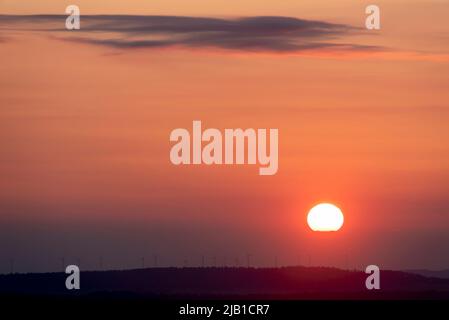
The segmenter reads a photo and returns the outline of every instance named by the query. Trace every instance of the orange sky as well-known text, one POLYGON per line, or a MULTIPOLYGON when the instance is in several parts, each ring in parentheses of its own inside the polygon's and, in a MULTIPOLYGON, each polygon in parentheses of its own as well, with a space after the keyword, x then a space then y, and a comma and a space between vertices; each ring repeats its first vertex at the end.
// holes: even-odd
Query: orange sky
MULTIPOLYGON (((80 231, 93 241, 92 248, 104 252, 118 246, 115 263, 125 265, 144 250, 168 252, 174 265, 187 256, 201 253, 237 255, 250 251, 259 254, 261 266, 277 253, 289 263, 297 259, 295 252, 313 252, 318 263, 344 265, 349 254, 355 266, 376 262, 392 268, 448 267, 449 259, 441 254, 447 251, 449 220, 449 126, 449 42, 448 5, 441 1, 378 1, 383 10, 382 30, 374 35, 366 31, 343 37, 338 41, 384 47, 374 54, 357 51, 339 54, 326 50, 281 54, 270 52, 257 53, 206 48, 122 49, 61 40, 65 34, 20 30, 1 31, 0 41, 0 111, 2 155, 0 159, 0 231, 10 244, 1 248, 10 255, 18 254, 25 262, 31 255, 32 245, 38 238, 47 254, 83 255, 78 243, 84 241, 80 231), (279 170, 277 176, 259 177, 256 167, 175 167, 169 161, 169 133, 174 128, 191 126, 192 120, 202 120, 205 127, 226 128, 278 128, 280 141, 279 170), (308 231, 305 221, 307 210, 320 200, 338 204, 346 215, 346 223, 339 238, 329 241, 308 231), (59 236, 59 247, 53 244, 59 236), (41 225, 33 231, 33 223, 41 225)), ((134 1, 78 1, 82 14, 160 14, 223 17, 266 15, 281 15, 362 26, 365 1, 264 1, 240 1, 237 8, 226 1, 134 1)), ((1 14, 65 13, 62 1, 0 1, 1 14)), ((29 261, 28 268, 38 268, 29 261)))

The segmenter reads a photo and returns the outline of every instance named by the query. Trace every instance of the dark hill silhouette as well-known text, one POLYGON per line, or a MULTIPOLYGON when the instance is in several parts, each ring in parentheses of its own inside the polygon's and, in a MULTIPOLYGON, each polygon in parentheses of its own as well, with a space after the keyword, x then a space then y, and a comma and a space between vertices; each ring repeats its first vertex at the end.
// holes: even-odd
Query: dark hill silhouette
POLYGON ((428 277, 444 278, 448 278, 449 280, 449 269, 443 270, 435 270, 417 269, 414 269, 410 270, 406 270, 405 272, 422 275, 428 277))
POLYGON ((0 275, 0 295, 22 294, 33 295, 91 295, 116 295, 152 297, 216 299, 216 298, 237 299, 255 298, 260 299, 393 299, 449 299, 449 279, 430 278, 419 275, 397 271, 381 271, 381 290, 369 290, 365 288, 366 273, 359 271, 349 271, 332 268, 312 267, 287 267, 278 269, 270 268, 159 268, 113 271, 81 271, 81 290, 66 290, 65 285, 66 273, 22 274, 0 275))

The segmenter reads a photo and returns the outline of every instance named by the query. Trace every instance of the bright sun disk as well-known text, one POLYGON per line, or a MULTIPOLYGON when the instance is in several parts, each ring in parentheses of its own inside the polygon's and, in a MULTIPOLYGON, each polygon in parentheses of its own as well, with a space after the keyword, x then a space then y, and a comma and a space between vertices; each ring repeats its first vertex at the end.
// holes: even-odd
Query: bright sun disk
POLYGON ((342 212, 339 208, 332 204, 328 203, 322 203, 313 207, 309 212, 307 217, 307 221, 310 228, 314 231, 328 232, 329 231, 338 231, 342 226, 344 221, 344 217, 342 212))

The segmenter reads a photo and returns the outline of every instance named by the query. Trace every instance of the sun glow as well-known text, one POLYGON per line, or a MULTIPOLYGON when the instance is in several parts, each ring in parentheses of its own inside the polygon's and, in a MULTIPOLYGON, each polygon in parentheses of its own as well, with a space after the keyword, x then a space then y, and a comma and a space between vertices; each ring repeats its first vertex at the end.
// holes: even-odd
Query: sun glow
POLYGON ((326 203, 322 203, 313 207, 309 212, 307 217, 307 221, 310 228, 314 231, 328 232, 331 231, 338 231, 342 226, 344 221, 344 217, 342 212, 339 208, 332 204, 326 203))

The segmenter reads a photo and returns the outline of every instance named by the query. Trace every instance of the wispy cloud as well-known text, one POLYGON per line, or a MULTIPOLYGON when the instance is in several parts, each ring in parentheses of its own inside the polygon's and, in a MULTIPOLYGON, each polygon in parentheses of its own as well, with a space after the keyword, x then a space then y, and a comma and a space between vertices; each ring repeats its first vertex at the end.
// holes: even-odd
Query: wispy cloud
POLYGON ((52 15, 35 15, 33 16, 0 16, 0 27, 32 30, 37 31, 64 32, 58 37, 68 40, 119 48, 164 48, 168 47, 213 48, 255 52, 294 52, 317 49, 369 51, 378 49, 373 46, 367 46, 349 43, 340 43, 343 37, 360 30, 348 25, 287 17, 263 16, 230 19, 200 17, 108 15, 82 16, 81 25, 81 30, 73 31, 65 31, 64 26, 66 16, 52 15))

